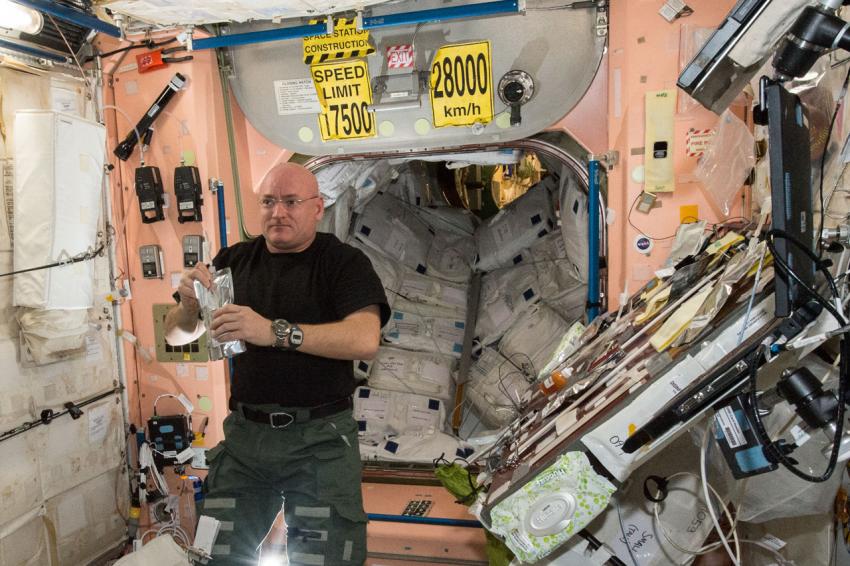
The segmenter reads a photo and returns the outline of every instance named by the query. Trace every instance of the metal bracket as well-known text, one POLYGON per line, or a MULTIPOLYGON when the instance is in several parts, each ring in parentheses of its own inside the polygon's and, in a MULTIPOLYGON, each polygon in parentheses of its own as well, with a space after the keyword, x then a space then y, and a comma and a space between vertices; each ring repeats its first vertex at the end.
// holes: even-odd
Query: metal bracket
POLYGON ((604 165, 607 171, 611 171, 619 162, 619 151, 615 150, 610 150, 603 154, 589 154, 587 159, 598 161, 604 165))
POLYGON ((609 24, 609 9, 607 0, 600 0, 597 5, 596 22, 595 28, 596 28, 596 37, 607 37, 609 24))

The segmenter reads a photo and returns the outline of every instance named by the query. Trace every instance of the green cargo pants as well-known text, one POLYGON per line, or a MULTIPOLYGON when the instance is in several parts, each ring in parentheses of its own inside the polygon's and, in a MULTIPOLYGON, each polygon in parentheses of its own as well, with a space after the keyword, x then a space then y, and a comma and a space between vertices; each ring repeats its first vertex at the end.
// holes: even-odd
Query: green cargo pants
MULTIPOLYGON (((205 484, 205 497, 199 513, 221 520, 221 528, 213 550, 212 566, 246 565, 257 566, 258 549, 283 504, 288 531, 288 553, 290 564, 311 566, 362 565, 366 556, 366 516, 362 507, 360 459, 356 424, 349 409, 331 416, 293 423, 283 429, 247 420, 240 412, 232 412, 224 421, 225 439, 208 452, 209 471, 205 484)), ((276 405, 253 407, 267 411, 281 410, 276 405)))

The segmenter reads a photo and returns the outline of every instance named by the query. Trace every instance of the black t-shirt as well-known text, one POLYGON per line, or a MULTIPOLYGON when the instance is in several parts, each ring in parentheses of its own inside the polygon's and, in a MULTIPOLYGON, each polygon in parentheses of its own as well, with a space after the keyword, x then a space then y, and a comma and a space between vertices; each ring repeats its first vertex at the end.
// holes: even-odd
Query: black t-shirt
MULTIPOLYGON (((341 320, 352 313, 373 304, 380 305, 382 327, 388 321, 390 312, 382 284, 365 254, 353 247, 343 243, 333 234, 317 233, 315 240, 306 251, 295 253, 270 253, 263 236, 221 250, 212 261, 216 269, 231 268, 234 282, 235 304, 248 306, 269 320, 282 319, 299 324, 317 324, 341 320)), ((326 358, 303 353, 247 344, 247 351, 234 357, 234 371, 231 395, 233 400, 250 404, 277 403, 284 406, 315 406, 334 401, 352 394, 354 388, 353 365, 351 361, 326 358)))

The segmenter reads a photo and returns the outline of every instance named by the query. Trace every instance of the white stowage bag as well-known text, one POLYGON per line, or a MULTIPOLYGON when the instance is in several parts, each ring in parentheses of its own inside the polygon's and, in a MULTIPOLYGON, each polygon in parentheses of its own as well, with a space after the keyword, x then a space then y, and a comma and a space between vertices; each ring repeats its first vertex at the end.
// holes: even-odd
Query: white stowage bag
POLYGON ((434 207, 415 207, 411 209, 417 216, 436 231, 446 231, 454 234, 472 237, 476 229, 480 222, 477 216, 468 210, 449 206, 436 206, 434 207))
POLYGON ((508 205, 486 223, 480 226, 475 233, 479 257, 475 267, 479 270, 486 271, 511 265, 515 257, 525 248, 529 247, 537 240, 553 232, 556 228, 556 224, 550 191, 555 181, 552 177, 547 177, 520 197, 508 205))
POLYGON ((359 430, 358 436, 363 441, 377 442, 389 435, 408 434, 433 434, 445 429, 446 416, 445 403, 438 399, 420 395, 362 387, 355 389, 353 415, 358 424, 359 430))
POLYGON ((568 255, 582 281, 587 281, 589 259, 587 242, 589 227, 587 194, 582 191, 573 175, 567 171, 565 166, 562 172, 559 194, 560 203, 561 231, 568 255))
POLYGON ((89 330, 88 311, 84 310, 47 310, 19 307, 16 312, 16 318, 21 329, 23 340, 27 350, 37 365, 42 365, 60 360, 64 357, 77 354, 85 345, 85 337, 89 330))
MULTIPOLYGON (((17 111, 15 118, 14 154, 15 164, 14 217, 14 270, 21 270, 55 263, 95 249, 100 212, 106 135, 104 126, 70 115, 44 110, 17 111)), ((87 309, 94 305, 94 261, 83 261, 63 266, 16 275, 13 285, 13 305, 47 309, 87 309)))
POLYGON ((454 233, 446 230, 437 229, 427 257, 427 266, 429 274, 446 280, 465 283, 470 280, 472 273, 472 265, 476 256, 475 240, 471 235, 454 233))
POLYGON ((340 193, 334 204, 330 204, 326 196, 322 195, 325 201, 325 212, 317 227, 317 231, 322 232, 331 233, 338 237, 341 241, 345 241, 349 233, 353 207, 356 197, 354 190, 348 190, 340 193))
POLYGON ((398 266, 389 258, 378 251, 365 245, 355 238, 350 238, 348 243, 364 252, 382 283, 385 289, 385 293, 389 306, 393 305, 400 287, 400 271, 398 266))
POLYGON ((562 339, 569 329, 568 323, 555 311, 543 304, 536 304, 521 315, 500 340, 498 348, 503 355, 514 361, 529 375, 539 377, 558 351, 562 339))
POLYGON ((424 435, 408 434, 389 437, 379 442, 365 443, 361 442, 360 447, 361 459, 365 461, 375 460, 426 463, 432 463, 442 456, 450 461, 456 458, 469 459, 475 452, 474 447, 456 437, 446 433, 439 432, 431 435, 424 435))
POLYGON ((450 310, 423 304, 417 304, 399 298, 393 307, 391 318, 382 331, 382 338, 384 343, 411 350, 424 351, 459 357, 462 351, 465 326, 464 317, 453 316, 450 310))
POLYGON ((523 374, 520 363, 507 359, 494 349, 485 347, 477 361, 470 367, 470 379, 465 388, 466 396, 483 423, 489 427, 501 427, 510 423, 517 415, 517 408, 523 395, 531 385, 529 381, 530 377, 523 374))
POLYGON ((420 274, 408 268, 401 267, 401 279, 399 291, 400 296, 412 302, 447 308, 454 312, 460 318, 465 318, 467 306, 467 288, 465 284, 455 283, 420 274))
POLYGON ((482 278, 478 313, 475 334, 483 344, 490 344, 498 340, 507 329, 522 313, 541 298, 536 267, 532 264, 524 263, 514 267, 499 269, 486 274, 482 278))
POLYGON ((427 257, 433 238, 433 234, 429 227, 410 211, 410 205, 386 193, 378 193, 370 200, 356 220, 354 228, 354 236, 369 246, 380 251, 392 259, 420 273, 427 273, 427 257))
POLYGON ((355 370, 360 376, 367 377, 370 387, 387 390, 412 393, 438 398, 450 403, 454 396, 455 389, 452 377, 452 369, 455 364, 455 358, 432 353, 418 352, 383 346, 379 347, 375 360, 359 362, 355 370))

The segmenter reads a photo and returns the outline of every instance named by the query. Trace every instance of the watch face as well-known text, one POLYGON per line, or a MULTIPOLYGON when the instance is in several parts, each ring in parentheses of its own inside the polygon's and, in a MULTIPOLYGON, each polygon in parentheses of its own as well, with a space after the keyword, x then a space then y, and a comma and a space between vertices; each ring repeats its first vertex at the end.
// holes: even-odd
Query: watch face
POLYGON ((300 345, 303 341, 303 333, 300 328, 296 327, 292 329, 289 339, 292 345, 300 345))
POLYGON ((280 339, 284 339, 290 330, 290 326, 288 322, 282 319, 278 319, 273 322, 273 330, 276 337, 280 339))

